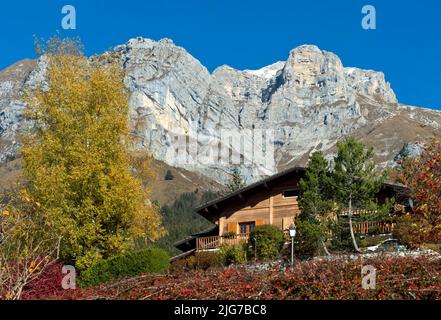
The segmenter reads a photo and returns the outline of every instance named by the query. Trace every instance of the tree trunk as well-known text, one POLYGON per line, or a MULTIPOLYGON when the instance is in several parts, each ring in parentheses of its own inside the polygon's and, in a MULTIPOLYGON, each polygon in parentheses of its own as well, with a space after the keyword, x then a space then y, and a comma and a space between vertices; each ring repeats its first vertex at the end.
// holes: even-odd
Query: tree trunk
POLYGON ((322 245, 325 252, 328 257, 330 255, 330 251, 329 253, 327 246, 326 248, 326 244, 322 241, 322 245))
POLYGON ((349 225, 351 237, 353 242, 354 248, 357 252, 360 252, 360 250, 356 241, 354 232, 353 228, 352 219, 352 200, 350 197, 349 204, 349 211, 348 215, 349 219, 349 225))

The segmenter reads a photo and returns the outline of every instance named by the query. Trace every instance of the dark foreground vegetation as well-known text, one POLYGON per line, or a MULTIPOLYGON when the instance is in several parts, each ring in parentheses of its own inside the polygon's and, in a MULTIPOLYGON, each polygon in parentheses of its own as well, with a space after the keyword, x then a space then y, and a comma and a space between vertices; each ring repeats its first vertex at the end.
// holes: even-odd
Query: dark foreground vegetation
POLYGON ((290 272, 289 267, 259 265, 222 268, 208 268, 207 270, 178 268, 165 274, 147 274, 90 289, 63 290, 59 285, 61 280, 60 265, 54 265, 45 272, 44 276, 33 283, 23 293, 22 299, 149 299, 156 300, 179 299, 289 299, 297 300, 315 299, 371 299, 375 300, 398 299, 412 300, 427 299, 441 299, 441 260, 425 257, 416 258, 396 257, 378 257, 371 259, 354 259, 305 261, 297 264, 293 273, 290 272), (361 267, 368 264, 374 266, 377 270, 376 289, 367 290, 362 288, 361 267))

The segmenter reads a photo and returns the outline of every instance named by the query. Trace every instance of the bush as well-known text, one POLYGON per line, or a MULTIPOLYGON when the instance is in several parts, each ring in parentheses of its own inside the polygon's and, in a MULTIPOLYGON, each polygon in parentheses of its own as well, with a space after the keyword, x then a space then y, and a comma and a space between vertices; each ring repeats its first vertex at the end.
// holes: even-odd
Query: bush
POLYGON ((223 266, 223 262, 222 258, 220 254, 216 252, 197 252, 194 257, 187 258, 188 262, 188 267, 192 269, 199 269, 206 270, 210 268, 222 267, 223 266))
POLYGON ((179 259, 173 262, 170 269, 173 273, 174 272, 185 270, 192 270, 197 269, 206 270, 210 268, 223 267, 223 257, 217 252, 197 252, 197 253, 186 258, 179 259))
POLYGON ((122 278, 135 276, 144 273, 160 273, 166 270, 169 265, 169 256, 164 250, 157 248, 147 248, 145 249, 128 252, 124 254, 118 255, 106 260, 102 260, 80 274, 79 283, 81 287, 95 287, 101 284, 105 284, 122 278))
POLYGON ((212 268, 223 267, 223 259, 218 252, 199 252, 194 255, 189 256, 189 257, 176 260, 172 263, 170 270, 173 272, 198 269, 205 270, 212 268))
POLYGON ((323 247, 323 242, 325 239, 325 233, 326 231, 320 224, 307 221, 297 221, 297 230, 296 239, 295 239, 298 244, 295 250, 296 254, 302 257, 308 258, 322 254, 324 250, 323 247))
POLYGON ((414 249, 418 247, 425 242, 425 235, 423 229, 424 220, 419 220, 414 217, 410 215, 407 215, 397 218, 396 224, 395 224, 393 232, 393 236, 408 247, 414 249))
POLYGON ((283 247, 285 241, 283 232, 280 229, 273 225, 263 225, 261 226, 257 226, 250 234, 250 249, 249 254, 252 256, 257 255, 257 258, 262 259, 273 259, 277 257, 281 251, 283 247))
POLYGON ((232 231, 227 231, 229 232, 224 232, 222 236, 224 238, 231 238, 236 236, 236 232, 232 231))
POLYGON ((423 214, 414 213, 397 218, 393 233, 394 237, 410 248, 418 248, 425 244, 435 243, 441 243, 441 218, 439 223, 427 219, 423 214))
POLYGON ((219 252, 219 253, 222 258, 224 264, 226 265, 237 264, 241 264, 245 263, 247 259, 246 254, 246 243, 242 243, 244 244, 240 244, 226 245, 222 246, 219 252))
POLYGON ((63 264, 59 263, 55 263, 47 268, 40 274, 38 278, 33 281, 31 281, 28 285, 24 287, 22 296, 19 298, 25 300, 38 300, 44 298, 55 296, 61 296, 68 290, 64 290, 61 285, 64 276, 66 275, 62 273, 63 264))

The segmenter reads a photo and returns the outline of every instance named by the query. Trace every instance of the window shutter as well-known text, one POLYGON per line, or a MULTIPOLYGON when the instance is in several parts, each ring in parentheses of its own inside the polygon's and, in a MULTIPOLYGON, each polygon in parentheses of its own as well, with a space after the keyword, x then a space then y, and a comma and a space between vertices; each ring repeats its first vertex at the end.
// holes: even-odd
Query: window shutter
POLYGON ((259 226, 264 224, 263 220, 256 220, 255 224, 256 222, 256 226, 259 226))
POLYGON ((233 232, 237 234, 237 223, 233 222, 229 222, 227 226, 227 231, 229 232, 233 232))

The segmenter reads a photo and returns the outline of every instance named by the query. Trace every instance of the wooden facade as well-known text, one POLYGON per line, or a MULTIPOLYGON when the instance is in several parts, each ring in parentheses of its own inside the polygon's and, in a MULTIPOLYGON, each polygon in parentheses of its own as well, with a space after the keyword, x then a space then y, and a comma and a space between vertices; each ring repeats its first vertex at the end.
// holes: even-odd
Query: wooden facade
POLYGON ((241 225, 253 222, 255 226, 266 224, 273 224, 284 230, 288 229, 294 222, 295 217, 300 213, 299 207, 297 201, 297 197, 287 193, 290 191, 298 192, 297 181, 288 181, 275 187, 270 187, 250 195, 244 195, 235 201, 231 201, 224 209, 221 214, 217 214, 214 222, 219 228, 219 236, 227 232, 229 233, 233 232, 237 234, 242 234, 241 225))
POLYGON ((221 236, 225 234, 239 234, 248 233, 251 228, 245 228, 244 225, 256 226, 266 224, 270 224, 278 226, 281 230, 286 230, 295 223, 295 218, 300 212, 297 200, 298 196, 298 183, 304 172, 304 168, 295 168, 286 173, 277 175, 249 186, 225 197, 208 204, 198 209, 197 212, 218 226, 218 235, 221 236))

